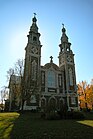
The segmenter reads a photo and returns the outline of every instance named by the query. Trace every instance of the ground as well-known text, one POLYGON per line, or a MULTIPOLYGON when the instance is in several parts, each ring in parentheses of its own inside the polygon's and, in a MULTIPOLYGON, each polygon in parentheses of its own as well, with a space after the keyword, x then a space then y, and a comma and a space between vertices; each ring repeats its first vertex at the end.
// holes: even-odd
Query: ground
POLYGON ((91 139, 93 136, 93 113, 86 113, 86 119, 84 120, 49 120, 41 119, 40 114, 34 113, 25 113, 21 114, 16 112, 13 112, 9 113, 0 113, 0 139, 80 139, 84 138, 91 139))

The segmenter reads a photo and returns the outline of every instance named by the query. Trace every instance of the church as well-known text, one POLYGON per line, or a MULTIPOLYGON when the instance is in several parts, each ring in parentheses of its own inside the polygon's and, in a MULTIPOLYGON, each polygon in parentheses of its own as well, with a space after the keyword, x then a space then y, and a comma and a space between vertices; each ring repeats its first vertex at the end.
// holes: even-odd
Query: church
POLYGON ((75 109, 73 110, 77 110, 78 108, 78 98, 77 91, 76 78, 75 69, 74 54, 72 50, 71 49, 71 44, 68 39, 68 37, 66 34, 66 30, 63 24, 62 30, 61 41, 59 45, 59 53, 57 57, 58 57, 59 61, 59 65, 56 65, 53 60, 53 58, 54 57, 50 56, 50 62, 42 66, 41 63, 41 52, 42 46, 40 40, 40 35, 42 35, 38 32, 37 19, 35 13, 34 16, 32 19, 32 24, 30 28, 29 34, 27 35, 28 39, 28 40, 27 44, 25 48, 25 56, 24 75, 23 79, 24 81, 24 93, 26 97, 23 108, 25 110, 31 110, 41 108, 39 109, 44 109, 44 108, 49 106, 53 106, 53 108, 58 109, 62 108, 63 106, 67 106, 68 110, 75 109))

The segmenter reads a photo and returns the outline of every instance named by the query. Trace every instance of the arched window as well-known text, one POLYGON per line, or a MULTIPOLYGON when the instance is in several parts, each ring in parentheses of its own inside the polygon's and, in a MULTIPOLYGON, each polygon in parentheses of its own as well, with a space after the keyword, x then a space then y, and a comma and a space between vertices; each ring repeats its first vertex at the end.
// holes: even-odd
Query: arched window
POLYGON ((51 97, 49 100, 49 104, 50 108, 51 108, 55 109, 56 107, 56 105, 57 101, 55 97, 51 97))
POLYGON ((46 105, 46 100, 47 99, 43 98, 41 100, 41 106, 43 109, 46 105))

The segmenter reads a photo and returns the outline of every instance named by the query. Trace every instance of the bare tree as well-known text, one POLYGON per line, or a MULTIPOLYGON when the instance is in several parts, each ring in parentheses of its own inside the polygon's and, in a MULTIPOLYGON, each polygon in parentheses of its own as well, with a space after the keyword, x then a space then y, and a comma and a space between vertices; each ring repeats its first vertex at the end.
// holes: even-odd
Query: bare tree
POLYGON ((15 74, 19 76, 23 77, 24 67, 24 60, 22 59, 18 59, 18 60, 15 64, 15 74))
POLYGON ((7 81, 9 81, 12 74, 13 76, 15 73, 13 68, 9 68, 8 72, 7 70, 7 76, 6 74, 7 78, 7 81))
POLYGON ((25 99, 25 91, 24 93, 25 88, 24 90, 25 86, 23 77, 24 69, 24 60, 22 59, 18 59, 18 60, 15 64, 15 71, 16 75, 20 76, 21 80, 20 93, 21 91, 21 108, 23 111, 23 107, 25 99))
POLYGON ((23 76, 24 66, 24 60, 22 59, 18 59, 16 63, 14 64, 14 68, 9 68, 8 72, 7 70, 7 76, 6 74, 7 78, 7 79, 9 82, 11 75, 23 76))
MULTIPOLYGON (((13 83, 13 84, 12 85, 12 89, 14 90, 13 94, 14 93, 15 98, 16 96, 16 100, 18 96, 19 97, 22 104, 22 100, 23 96, 22 98, 23 94, 22 96, 23 92, 22 89, 23 91, 22 87, 23 85, 22 84, 22 79, 23 81, 22 77, 23 79, 24 65, 24 60, 22 59, 18 59, 16 63, 14 64, 14 68, 10 68, 7 72, 7 79, 9 82, 9 87, 11 83, 13 83), (18 83, 16 80, 16 79, 20 79, 18 83), (10 79, 14 79, 14 81, 12 82, 12 80, 10 79), (14 77, 14 78, 11 77, 15 76, 14 77)), ((22 105, 21 103, 20 105, 22 105)), ((11 103, 12 105, 12 102, 11 103)))
POLYGON ((3 96, 4 100, 9 99, 9 90, 7 86, 3 86, 3 96))
POLYGON ((9 98, 9 92, 7 87, 5 86, 3 86, 1 91, 0 92, 1 98, 2 110, 4 110, 4 101, 9 98))

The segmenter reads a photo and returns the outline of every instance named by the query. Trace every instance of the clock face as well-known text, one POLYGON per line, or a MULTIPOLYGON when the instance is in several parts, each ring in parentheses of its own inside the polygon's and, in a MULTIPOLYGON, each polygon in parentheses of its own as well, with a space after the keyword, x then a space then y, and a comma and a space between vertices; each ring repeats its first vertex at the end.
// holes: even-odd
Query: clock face
POLYGON ((39 53, 38 52, 38 49, 36 47, 32 47, 32 48, 31 52, 35 54, 39 53))
POLYGON ((73 62, 72 58, 69 54, 67 57, 67 62, 73 62))

